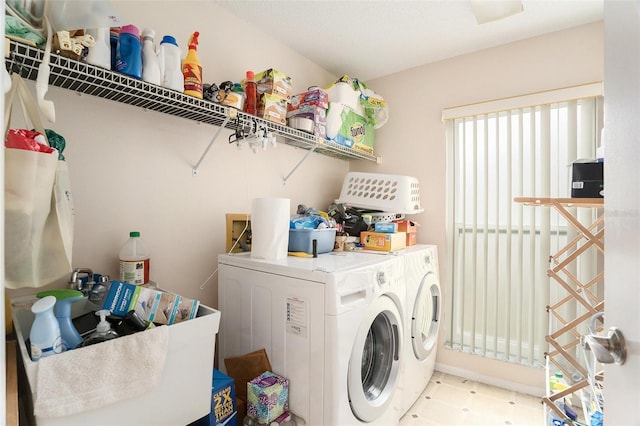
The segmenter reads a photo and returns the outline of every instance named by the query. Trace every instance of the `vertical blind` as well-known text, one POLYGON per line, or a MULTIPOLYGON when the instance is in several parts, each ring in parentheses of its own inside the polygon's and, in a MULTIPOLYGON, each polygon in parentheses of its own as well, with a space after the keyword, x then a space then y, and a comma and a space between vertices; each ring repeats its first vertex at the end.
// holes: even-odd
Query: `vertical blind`
MULTIPOLYGON (((546 308, 556 296, 546 273, 549 266, 549 255, 574 237, 564 219, 549 209, 531 209, 513 203, 513 197, 570 197, 571 165, 576 159, 594 159, 602 120, 602 88, 600 83, 555 91, 449 109, 442 112, 446 127, 447 151, 447 224, 446 347, 479 355, 531 366, 542 366, 548 345, 544 340, 550 326, 546 308)), ((582 266, 589 269, 589 261, 582 266)))

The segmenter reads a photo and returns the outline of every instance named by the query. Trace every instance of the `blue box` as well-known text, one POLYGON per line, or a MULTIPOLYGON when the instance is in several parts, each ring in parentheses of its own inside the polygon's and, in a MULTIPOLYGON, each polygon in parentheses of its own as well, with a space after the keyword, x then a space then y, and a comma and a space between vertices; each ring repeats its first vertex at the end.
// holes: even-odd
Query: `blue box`
POLYGON ((211 412, 207 415, 190 424, 189 426, 237 426, 238 416, 236 404, 236 398, 234 380, 230 377, 221 372, 216 369, 213 369, 211 412))

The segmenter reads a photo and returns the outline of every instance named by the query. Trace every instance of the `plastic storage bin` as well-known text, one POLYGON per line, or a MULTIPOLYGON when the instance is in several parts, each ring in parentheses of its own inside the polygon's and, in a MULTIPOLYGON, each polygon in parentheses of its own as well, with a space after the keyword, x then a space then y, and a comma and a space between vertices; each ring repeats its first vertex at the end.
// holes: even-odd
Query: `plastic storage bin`
MULTIPOLYGON (((37 386, 38 363, 31 360, 25 344, 34 316, 29 307, 31 302, 36 301, 35 297, 25 297, 12 300, 12 311, 20 361, 20 368, 24 370, 28 387, 25 397, 29 424, 40 426, 45 425, 94 425, 103 424, 136 425, 150 424, 157 425, 186 425, 208 414, 211 409, 211 379, 213 372, 215 338, 218 331, 221 312, 200 304, 197 318, 169 326, 167 356, 163 374, 158 385, 150 392, 141 396, 102 407, 68 416, 45 418, 33 415, 33 405, 38 391, 37 386)), ((72 317, 74 318, 99 308, 89 301, 78 301, 72 307, 72 317)), ((67 378, 70 381, 83 380, 83 371, 78 370, 77 376, 67 378)), ((94 368, 100 368, 100 359, 95 359, 94 368)), ((109 345, 116 340, 100 343, 100 345, 109 345)), ((64 357, 70 352, 65 352, 55 357, 64 357)), ((141 354, 141 356, 152 356, 152 354, 141 354)))
POLYGON ((291 252, 300 252, 313 253, 313 239, 317 240, 317 252, 318 254, 330 252, 333 250, 335 241, 336 229, 334 228, 328 228, 324 229, 289 229, 289 243, 288 250, 291 252))

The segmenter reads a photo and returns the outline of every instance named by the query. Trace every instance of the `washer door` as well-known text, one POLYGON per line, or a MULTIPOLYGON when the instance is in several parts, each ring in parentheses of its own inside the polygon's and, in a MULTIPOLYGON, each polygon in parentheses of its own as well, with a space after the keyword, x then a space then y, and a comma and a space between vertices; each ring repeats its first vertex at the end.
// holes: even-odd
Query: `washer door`
POLYGON ((417 359, 421 361, 427 358, 436 344, 438 335, 440 306, 440 290, 436 276, 433 272, 428 272, 423 278, 418 289, 413 309, 411 325, 411 332, 413 351, 417 359))
POLYGON ((354 343, 349 363, 348 373, 348 393, 351 407, 355 416, 362 421, 367 422, 373 421, 383 415, 391 402, 397 385, 401 353, 400 341, 402 341, 401 316, 399 311, 392 299, 386 296, 381 296, 372 303, 363 318, 354 343))

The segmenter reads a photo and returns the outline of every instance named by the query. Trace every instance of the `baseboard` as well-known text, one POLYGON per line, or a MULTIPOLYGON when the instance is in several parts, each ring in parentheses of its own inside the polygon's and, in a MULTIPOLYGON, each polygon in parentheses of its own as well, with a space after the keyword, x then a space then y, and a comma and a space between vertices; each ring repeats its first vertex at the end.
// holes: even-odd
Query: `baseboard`
POLYGON ((517 392, 535 396, 545 395, 545 390, 544 386, 530 386, 480 374, 472 370, 468 370, 439 363, 435 363, 435 370, 444 373, 465 378, 471 380, 481 383, 506 389, 517 392))

